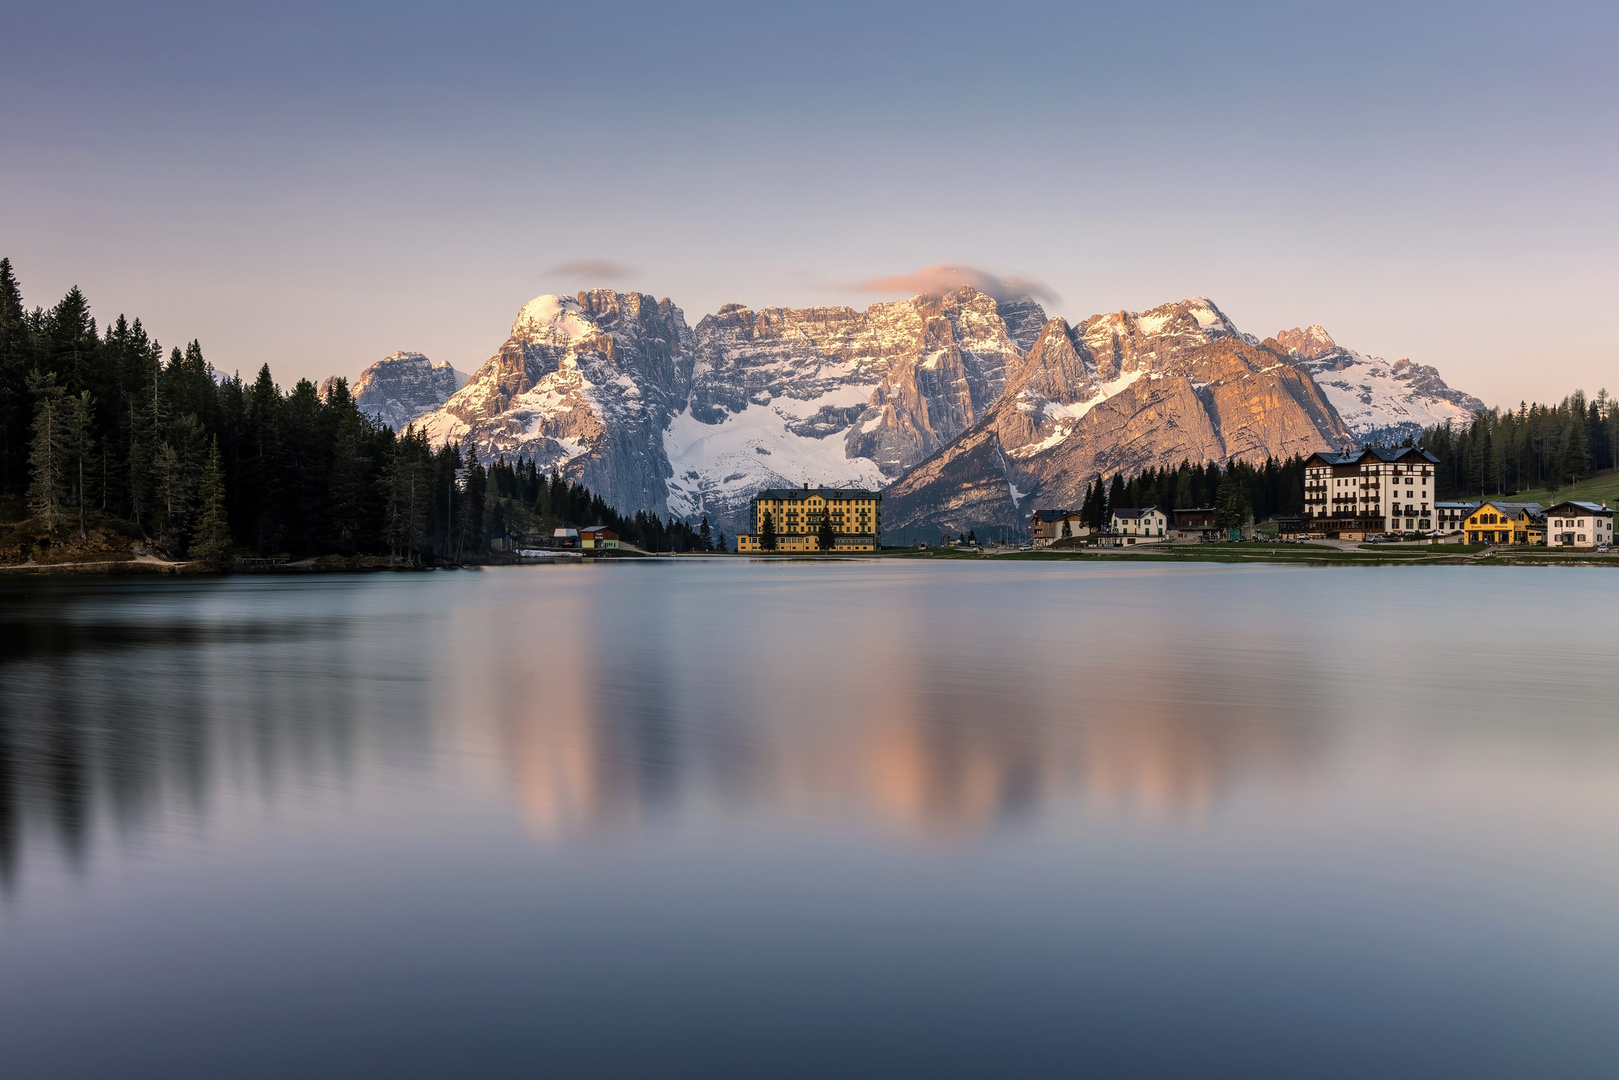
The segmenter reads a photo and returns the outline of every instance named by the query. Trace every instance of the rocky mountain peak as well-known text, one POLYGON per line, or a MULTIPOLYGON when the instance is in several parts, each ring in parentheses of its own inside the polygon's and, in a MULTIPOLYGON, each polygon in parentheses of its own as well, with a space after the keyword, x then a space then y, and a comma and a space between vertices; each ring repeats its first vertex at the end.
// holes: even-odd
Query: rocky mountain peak
POLYGON ((1448 386, 1435 368, 1402 360, 1392 364, 1382 358, 1363 355, 1338 345, 1318 323, 1303 330, 1295 329, 1278 334, 1276 339, 1300 368, 1310 373, 1359 442, 1391 443, 1420 435, 1425 428, 1448 421, 1465 425, 1483 405, 1479 399, 1448 386))
POLYGON ((513 324, 510 335, 512 339, 533 343, 565 344, 574 339, 593 332, 595 328, 585 314, 580 300, 548 294, 534 298, 524 305, 513 324))
POLYGON ((1212 301, 1205 297, 1193 297, 1159 306, 1144 312, 1121 311, 1092 316, 1075 328, 1075 335, 1092 357, 1096 377, 1103 382, 1109 382, 1138 372, 1160 370, 1173 363, 1188 350, 1200 348, 1222 338, 1237 335, 1237 329, 1212 301))
POLYGON ((1338 346, 1335 342, 1320 324, 1313 324, 1306 329, 1297 328, 1282 331, 1276 335, 1276 340, 1285 350, 1302 359, 1317 359, 1337 350, 1338 346))
MULTIPOLYGON (((519 310, 509 338, 460 391, 415 420, 437 441, 459 440, 487 460, 521 455, 586 483, 620 509, 708 519, 729 534, 744 526, 748 500, 759 488, 807 483, 887 488, 894 500, 884 518, 896 532, 1016 521, 1034 497, 1060 506, 1077 501, 1095 476, 1183 460, 1264 459, 1344 444, 1364 432, 1463 412, 1468 402, 1421 365, 1370 361, 1336 346, 1319 326, 1261 341, 1240 331, 1211 299, 1197 295, 1142 311, 1114 311, 1071 324, 1027 297, 1002 298, 966 285, 867 306, 759 307, 728 303, 690 328, 671 300, 604 289, 535 297, 519 310)), ((390 357, 393 368, 433 371, 430 361, 390 357)))
POLYGON ((351 393, 359 410, 400 431, 422 415, 440 407, 465 383, 466 378, 447 361, 434 362, 421 352, 399 350, 365 369, 351 387, 351 393))

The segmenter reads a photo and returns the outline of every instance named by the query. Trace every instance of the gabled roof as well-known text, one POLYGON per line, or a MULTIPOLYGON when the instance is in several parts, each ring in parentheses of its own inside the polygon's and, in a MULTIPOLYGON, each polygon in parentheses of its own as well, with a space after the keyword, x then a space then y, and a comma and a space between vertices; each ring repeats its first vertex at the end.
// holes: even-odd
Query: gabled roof
POLYGON ((1455 509, 1466 510, 1470 512, 1482 504, 1478 502, 1462 501, 1441 501, 1434 503, 1435 509, 1455 509))
POLYGON ((1155 512, 1156 507, 1146 507, 1144 508, 1119 508, 1112 511, 1110 516, 1121 518, 1139 518, 1148 514, 1155 512))
POLYGON ((612 532, 616 535, 616 530, 604 525, 597 525, 584 528, 580 530, 580 534, 587 533, 595 533, 612 532))
POLYGON ((1360 463, 1370 457, 1382 462, 1391 463, 1413 459, 1425 461, 1432 464, 1439 464, 1439 459, 1426 449, 1417 447, 1403 447, 1390 449, 1377 447, 1365 447, 1359 450, 1347 452, 1318 452, 1311 455, 1306 464, 1318 459, 1323 463, 1329 465, 1351 465, 1360 463))
POLYGON ((1544 513, 1549 516, 1553 515, 1564 516, 1597 515, 1611 516, 1615 511, 1611 508, 1607 508, 1598 503, 1573 500, 1566 500, 1547 509, 1544 513), (1565 511, 1564 507, 1571 508, 1565 511))
POLYGON ((1532 517, 1544 516, 1544 511, 1540 504, 1531 502, 1509 502, 1493 500, 1488 500, 1477 505, 1472 512, 1476 512, 1487 507, 1504 514, 1510 518, 1514 518, 1522 514, 1527 514, 1532 517))

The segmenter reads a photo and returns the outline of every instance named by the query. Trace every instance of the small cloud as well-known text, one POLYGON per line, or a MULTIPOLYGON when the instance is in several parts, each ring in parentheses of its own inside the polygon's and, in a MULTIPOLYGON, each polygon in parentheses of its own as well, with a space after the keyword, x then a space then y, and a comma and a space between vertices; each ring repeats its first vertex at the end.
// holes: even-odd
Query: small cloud
POLYGON ((1026 296, 1047 303, 1056 303, 1059 298, 1050 287, 1036 280, 1018 277, 1003 278, 971 267, 948 265, 936 265, 903 275, 864 281, 856 284, 854 289, 864 292, 909 295, 920 293, 937 294, 952 292, 968 285, 998 300, 1005 300, 1026 296))
POLYGON ((546 270, 546 276, 561 277, 573 279, 586 279, 597 282, 622 279, 630 276, 635 272, 634 268, 614 261, 602 259, 582 259, 563 263, 546 270))

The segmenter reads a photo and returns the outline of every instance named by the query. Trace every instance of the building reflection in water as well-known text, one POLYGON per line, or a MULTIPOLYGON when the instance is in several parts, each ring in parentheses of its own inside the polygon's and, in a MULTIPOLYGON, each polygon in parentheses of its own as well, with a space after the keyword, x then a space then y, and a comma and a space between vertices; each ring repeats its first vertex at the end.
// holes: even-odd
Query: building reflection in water
MULTIPOLYGON (((1298 710, 1309 701, 1303 670, 1294 679, 1276 669, 1277 640, 1235 644, 1197 631, 1177 636, 1159 622, 1110 634, 1046 635, 1015 625, 941 633, 953 620, 924 596, 852 611, 840 603, 742 607, 724 636, 710 639, 681 626, 688 613, 643 606, 632 620, 611 617, 588 599, 553 613, 572 631, 546 643, 540 663, 524 663, 525 648, 505 653, 486 688, 512 782, 530 825, 541 835, 625 827, 678 802, 684 788, 739 810, 861 817, 925 835, 968 835, 1078 794, 1091 809, 1194 823, 1207 816, 1222 791, 1246 774, 1306 776, 1325 749, 1323 730, 1298 710)), ((491 637, 477 651, 486 658, 504 647, 491 637)))
MULTIPOLYGON (((68 859, 175 820, 215 821, 248 807, 319 806, 326 797, 359 814, 393 796, 513 806, 536 835, 560 839, 623 833, 693 812, 869 822, 901 834, 956 840, 1063 808, 1198 827, 1245 785, 1309 789, 1387 714, 1405 739, 1461 721, 1466 686, 1497 668, 1507 647, 1482 633, 1459 646, 1438 678, 1418 648, 1389 647, 1380 615, 1395 585, 1347 599, 1336 575, 1270 577, 1322 595, 1282 607, 1234 571, 1131 573, 912 567, 806 568, 683 564, 301 582, 217 582, 158 589, 87 585, 0 607, 0 883, 10 883, 33 838, 51 837, 68 859), (1333 620, 1309 613, 1337 603, 1333 620)), ((1527 656, 1517 642, 1511 660, 1562 683, 1585 662, 1561 646, 1527 656)), ((1465 638, 1467 594, 1448 594, 1465 638)), ((1539 723, 1529 737, 1550 744, 1563 737, 1539 723)))

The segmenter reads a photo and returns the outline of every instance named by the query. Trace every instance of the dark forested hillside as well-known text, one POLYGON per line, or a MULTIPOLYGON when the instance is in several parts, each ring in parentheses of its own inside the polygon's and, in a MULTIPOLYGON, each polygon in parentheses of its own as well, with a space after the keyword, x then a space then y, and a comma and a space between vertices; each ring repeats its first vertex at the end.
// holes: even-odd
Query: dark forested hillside
POLYGON ((77 287, 49 309, 27 309, 10 261, 0 258, 0 499, 6 537, 0 560, 100 539, 102 546, 143 542, 170 556, 196 556, 225 567, 241 556, 389 555, 406 561, 459 560, 484 554, 491 536, 592 524, 612 525, 628 540, 652 551, 713 549, 706 530, 642 514, 626 520, 583 486, 536 470, 532 462, 497 462, 487 470, 453 444, 434 450, 419 432, 399 433, 364 416, 340 379, 322 396, 308 379, 283 392, 265 365, 250 382, 215 372, 197 341, 165 351, 136 320, 120 315, 101 329, 77 287))
POLYGON ((1488 409, 1478 412, 1470 425, 1458 428, 1448 423, 1425 431, 1419 443, 1441 459, 1437 482, 1438 498, 1503 495, 1523 490, 1558 487, 1589 476, 1594 470, 1619 466, 1619 402, 1602 390, 1592 400, 1579 390, 1556 405, 1521 404, 1517 410, 1488 409))
POLYGON ((1165 511, 1182 508, 1215 507, 1227 513, 1234 525, 1246 520, 1250 511, 1258 520, 1300 513, 1303 503, 1303 457, 1294 456, 1282 461, 1268 459, 1260 466, 1236 459, 1223 469, 1216 461, 1198 465, 1184 460, 1177 468, 1148 469, 1133 477, 1099 478, 1087 487, 1080 511, 1085 521, 1094 528, 1103 528, 1112 509, 1130 507, 1156 507, 1165 511))

